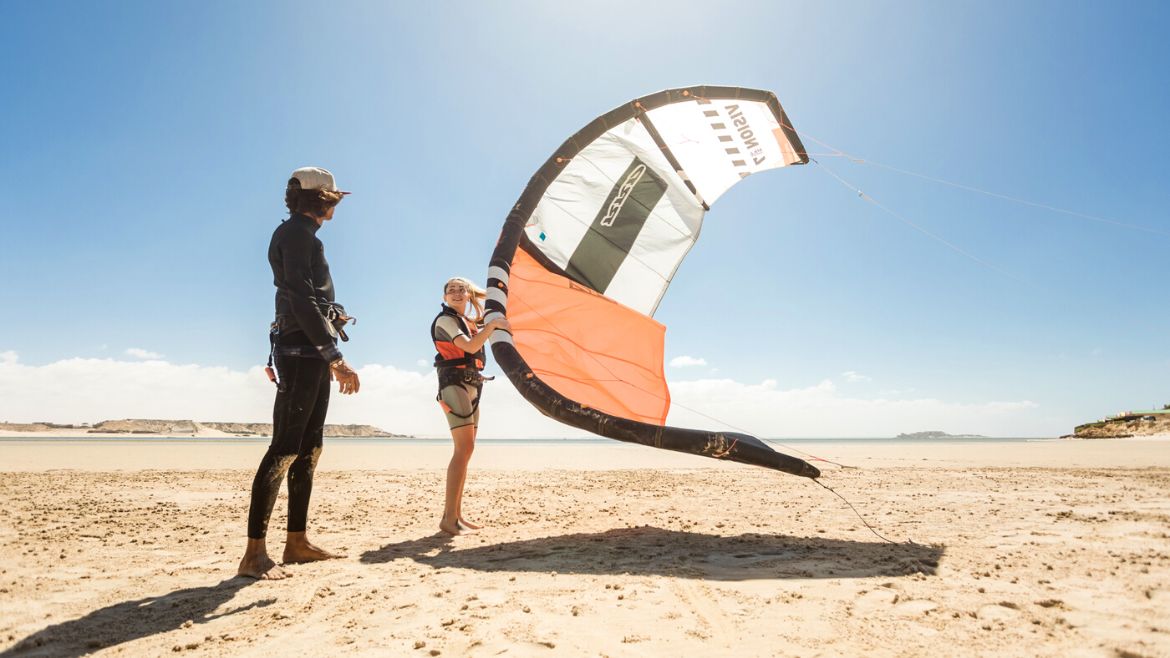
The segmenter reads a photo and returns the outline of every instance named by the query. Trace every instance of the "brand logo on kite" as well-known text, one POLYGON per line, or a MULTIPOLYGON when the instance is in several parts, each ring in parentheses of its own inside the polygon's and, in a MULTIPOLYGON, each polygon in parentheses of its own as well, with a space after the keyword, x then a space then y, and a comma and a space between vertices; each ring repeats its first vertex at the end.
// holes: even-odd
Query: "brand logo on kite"
MULTIPOLYGON (((739 168, 744 168, 748 166, 747 158, 750 158, 753 164, 758 166, 766 162, 766 155, 746 117, 741 110, 739 104, 731 104, 723 108, 730 122, 730 130, 727 124, 717 120, 710 124, 717 133, 720 141, 724 143, 725 152, 729 157, 733 166, 739 168), (737 136, 742 147, 729 145, 727 143, 735 144, 735 138, 729 134, 719 134, 733 131, 737 136)), ((709 110, 704 113, 711 118, 719 117, 715 110, 709 110)), ((746 176, 747 172, 740 175, 746 176)))
POLYGON ((600 220, 599 225, 607 227, 612 226, 616 218, 635 187, 646 172, 646 166, 643 164, 639 164, 630 172, 622 182, 617 194, 613 200, 609 205, 604 216, 600 220))

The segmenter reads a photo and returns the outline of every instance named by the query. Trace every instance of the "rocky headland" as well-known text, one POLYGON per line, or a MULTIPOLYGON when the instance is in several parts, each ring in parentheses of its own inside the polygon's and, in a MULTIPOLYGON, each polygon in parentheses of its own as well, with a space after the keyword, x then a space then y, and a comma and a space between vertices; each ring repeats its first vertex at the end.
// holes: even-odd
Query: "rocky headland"
MULTIPOLYGON (((47 422, 19 423, 0 422, 0 432, 50 434, 74 436, 83 435, 126 435, 176 437, 271 436, 273 427, 270 423, 216 422, 184 420, 144 419, 122 419, 118 420, 105 420, 92 424, 63 424, 47 422)), ((413 438, 408 435, 395 434, 371 425, 349 424, 325 424, 324 431, 325 437, 342 438, 413 438)))
POLYGON ((1156 411, 1126 412, 1101 420, 1076 426, 1073 434, 1063 438, 1102 439, 1111 438, 1124 438, 1159 435, 1170 435, 1170 408, 1156 411))

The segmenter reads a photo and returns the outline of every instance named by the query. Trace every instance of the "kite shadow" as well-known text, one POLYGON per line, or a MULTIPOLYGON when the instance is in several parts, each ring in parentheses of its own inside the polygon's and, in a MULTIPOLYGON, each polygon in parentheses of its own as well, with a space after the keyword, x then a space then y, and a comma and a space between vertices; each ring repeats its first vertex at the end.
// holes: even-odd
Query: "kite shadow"
POLYGON ((13 646, 0 653, 0 658, 31 656, 77 657, 142 638, 179 629, 188 621, 197 625, 254 608, 265 607, 274 603, 277 599, 264 599, 219 613, 214 613, 221 605, 232 599, 239 590, 255 581, 237 577, 220 582, 216 585, 183 589, 165 594, 121 602, 93 611, 82 617, 49 626, 15 642, 13 646))
POLYGON ((614 529, 598 533, 583 533, 460 548, 447 537, 437 535, 389 544, 361 555, 362 563, 383 563, 405 558, 436 568, 448 567, 493 572, 555 572, 560 573, 658 575, 720 581, 739 581, 759 579, 858 578, 936 573, 945 547, 810 537, 757 534, 722 536, 644 526, 614 529))

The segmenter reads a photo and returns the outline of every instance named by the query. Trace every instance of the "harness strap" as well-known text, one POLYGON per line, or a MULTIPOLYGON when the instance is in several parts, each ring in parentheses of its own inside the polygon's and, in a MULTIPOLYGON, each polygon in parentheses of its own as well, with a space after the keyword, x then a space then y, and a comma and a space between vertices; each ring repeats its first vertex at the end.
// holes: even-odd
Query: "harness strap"
POLYGON ((471 367, 477 370, 481 370, 479 363, 474 354, 469 354, 463 357, 451 359, 443 359, 438 355, 435 356, 434 367, 439 368, 471 367))
POLYGON ((295 346, 273 345, 273 356, 285 356, 315 358, 322 358, 319 350, 313 346, 295 346))
POLYGON ((279 388, 280 385, 278 379, 277 374, 274 368, 274 354, 279 333, 279 323, 275 320, 270 326, 270 332, 269 336, 270 344, 270 350, 265 371, 267 378, 279 388))

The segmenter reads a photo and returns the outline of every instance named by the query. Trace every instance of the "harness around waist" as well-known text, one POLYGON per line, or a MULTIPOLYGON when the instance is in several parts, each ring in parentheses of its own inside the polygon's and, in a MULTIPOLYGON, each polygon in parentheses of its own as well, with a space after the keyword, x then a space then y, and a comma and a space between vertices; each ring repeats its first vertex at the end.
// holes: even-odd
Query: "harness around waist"
POLYGON ((440 390, 448 386, 457 385, 469 385, 478 387, 482 386, 483 382, 491 380, 491 377, 485 377, 477 370, 470 368, 439 368, 437 372, 439 386, 440 390))
POLYGON ((482 362, 477 358, 477 354, 467 354, 462 357, 447 359, 443 359, 440 355, 436 355, 434 362, 434 366, 439 369, 450 368, 465 368, 479 370, 483 369, 482 362))
POLYGON ((318 349, 312 346, 303 346, 297 345, 289 346, 277 344, 272 346, 272 356, 315 358, 319 359, 323 358, 318 349))

